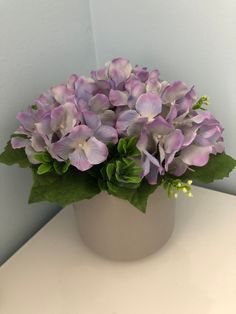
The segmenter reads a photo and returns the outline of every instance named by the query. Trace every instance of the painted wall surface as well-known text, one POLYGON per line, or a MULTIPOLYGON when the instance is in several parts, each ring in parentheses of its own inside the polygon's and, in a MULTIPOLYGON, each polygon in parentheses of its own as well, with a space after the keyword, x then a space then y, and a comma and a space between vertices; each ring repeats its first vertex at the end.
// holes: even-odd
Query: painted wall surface
MULTIPOLYGON (((17 1, 11 0, 0 0, 0 152, 17 125, 15 118, 16 113, 32 102, 34 98, 51 86, 65 81, 68 75, 75 72, 87 74, 95 65, 94 49, 91 30, 89 4, 87 0, 42 0, 38 1, 26 0, 17 1)), ((31 175, 29 171, 15 167, 0 166, 0 264, 17 248, 57 212, 58 208, 54 205, 44 203, 28 206, 27 200, 31 184, 31 175)))
MULTIPOLYGON (((235 73, 236 65, 236 0, 224 0, 148 0, 144 1, 136 0, 117 1, 113 0, 91 0, 91 12, 97 60, 100 67, 106 61, 118 56, 128 57, 135 64, 146 65, 160 69, 163 79, 172 80, 180 79, 189 84, 195 84, 199 95, 210 95, 211 105, 210 109, 226 128, 224 134, 227 152, 236 157, 235 135, 236 131, 236 102, 236 77, 235 73)), ((214 189, 236 194, 236 170, 230 178, 212 185, 214 189)))

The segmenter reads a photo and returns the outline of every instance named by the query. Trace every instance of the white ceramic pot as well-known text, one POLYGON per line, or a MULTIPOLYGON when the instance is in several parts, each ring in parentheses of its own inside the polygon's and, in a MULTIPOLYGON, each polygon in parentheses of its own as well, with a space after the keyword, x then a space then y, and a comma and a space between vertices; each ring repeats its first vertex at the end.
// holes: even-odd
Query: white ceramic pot
POLYGON ((74 204, 75 214, 80 235, 83 241, 88 247, 101 256, 110 259, 123 261, 134 260, 146 257, 160 249, 168 240, 174 228, 174 218, 175 200, 168 198, 167 193, 162 188, 158 188, 149 198, 146 214, 142 213, 127 201, 111 196, 104 192, 99 194, 90 200, 85 200, 74 204))

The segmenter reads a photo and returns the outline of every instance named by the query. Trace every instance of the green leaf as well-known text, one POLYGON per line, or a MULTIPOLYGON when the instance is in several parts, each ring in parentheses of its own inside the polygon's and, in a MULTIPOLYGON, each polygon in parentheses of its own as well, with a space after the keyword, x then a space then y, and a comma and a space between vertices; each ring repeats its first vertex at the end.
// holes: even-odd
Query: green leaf
POLYGON ((31 106, 32 110, 35 110, 35 112, 38 108, 37 104, 34 104, 31 106))
POLYGON ((53 165, 53 167, 57 174, 61 175, 67 172, 69 168, 70 164, 70 161, 69 160, 65 162, 61 162, 54 160, 53 165))
POLYGON ((5 151, 0 154, 0 162, 5 164, 8 165, 18 164, 19 166, 23 168, 30 167, 31 165, 29 161, 25 152, 24 148, 14 149, 13 149, 11 144, 9 140, 4 150, 5 151))
POLYGON ((109 163, 106 168, 106 173, 109 181, 110 181, 113 175, 114 169, 115 171, 115 167, 114 163, 109 163))
POLYGON ((63 162, 62 172, 63 174, 67 172, 70 166, 70 160, 67 160, 64 164, 63 162))
POLYGON ((29 203, 33 203, 43 201, 47 201, 57 203, 62 206, 63 206, 85 199, 91 198, 100 192, 100 189, 96 180, 86 172, 79 172, 75 167, 70 167, 68 171, 63 175, 58 175, 52 172, 41 175, 37 174, 36 168, 33 169, 33 177, 34 181, 33 185, 29 199, 29 203))
POLYGON ((122 199, 128 200, 132 205, 144 213, 145 213, 147 205, 148 198, 151 193, 153 193, 160 184, 160 182, 157 183, 159 184, 153 185, 149 185, 147 181, 144 178, 142 181, 136 189, 128 189, 125 187, 121 187, 114 184, 110 182, 107 182, 108 189, 108 193, 113 195, 122 199))
POLYGON ((126 152, 126 146, 127 144, 125 139, 123 138, 121 138, 118 143, 117 148, 117 150, 120 155, 124 155, 126 152))
POLYGON ((37 172, 37 174, 41 175, 49 172, 52 170, 53 166, 51 163, 46 163, 42 164, 38 167, 37 172))
POLYGON ((131 137, 128 141, 127 148, 127 155, 131 156, 136 157, 140 156, 141 154, 137 147, 136 146, 138 139, 138 137, 137 136, 133 136, 135 137, 131 137))
POLYGON ((127 146, 127 150, 128 148, 130 150, 135 148, 138 140, 138 137, 136 136, 132 136, 134 137, 129 138, 127 146))
POLYGON ((98 185, 101 191, 107 191, 107 185, 106 181, 99 178, 98 181, 98 185))
POLYGON ((35 153, 34 158, 37 160, 42 163, 48 163, 52 161, 52 158, 48 152, 41 152, 36 154, 35 153))
POLYGON ((201 109, 202 110, 207 110, 203 107, 204 105, 208 106, 209 104, 209 100, 208 96, 201 96, 199 100, 193 105, 192 109, 195 110, 201 109))
POLYGON ((206 183, 210 183, 214 181, 215 180, 219 180, 229 176, 229 174, 236 166, 236 160, 234 159, 230 156, 226 154, 222 153, 223 154, 212 155, 211 154, 208 162, 205 166, 201 167, 191 167, 193 171, 189 170, 182 176, 179 178, 182 180, 190 179, 197 182, 206 183))
POLYGON ((134 167, 135 166, 135 162, 131 159, 127 158, 122 158, 120 162, 121 166, 122 164, 123 169, 126 169, 130 167, 134 167), (121 162, 122 160, 123 164, 121 162))

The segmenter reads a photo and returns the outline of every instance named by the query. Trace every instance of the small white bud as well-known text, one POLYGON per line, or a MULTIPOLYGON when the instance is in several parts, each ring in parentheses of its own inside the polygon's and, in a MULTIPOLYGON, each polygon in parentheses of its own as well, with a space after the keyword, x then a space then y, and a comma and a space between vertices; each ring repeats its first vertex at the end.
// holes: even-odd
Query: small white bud
POLYGON ((176 192, 174 195, 175 200, 176 199, 178 198, 178 194, 176 192))

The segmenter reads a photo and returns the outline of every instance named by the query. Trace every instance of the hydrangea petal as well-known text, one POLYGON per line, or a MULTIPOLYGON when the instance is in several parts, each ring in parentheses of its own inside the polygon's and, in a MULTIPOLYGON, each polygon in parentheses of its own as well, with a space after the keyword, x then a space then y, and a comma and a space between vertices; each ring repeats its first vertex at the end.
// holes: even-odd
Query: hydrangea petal
POLYGON ((109 95, 109 99, 110 101, 113 106, 123 106, 127 105, 128 98, 128 94, 127 92, 123 92, 118 90, 115 90, 111 89, 109 95))
POLYGON ((181 114, 186 113, 184 112, 189 112, 192 106, 196 100, 197 98, 196 93, 193 85, 190 90, 186 93, 184 97, 176 102, 176 106, 178 109, 178 113, 181 114))
POLYGON ((136 77, 132 76, 126 81, 125 88, 128 91, 129 95, 136 99, 142 94, 145 93, 145 84, 138 80, 136 77))
POLYGON ((184 140, 184 136, 181 131, 182 130, 176 129, 170 133, 165 137, 164 146, 165 152, 168 154, 172 154, 170 153, 175 152, 179 150, 182 146, 184 140))
POLYGON ((69 154, 72 154, 74 150, 78 149, 79 147, 83 146, 84 142, 88 139, 93 135, 93 131, 85 125, 80 125, 75 127, 74 127, 68 136, 64 137, 52 145, 52 150, 54 154, 67 161, 69 154))
POLYGON ((24 135, 31 136, 32 133, 29 131, 25 130, 23 126, 20 125, 16 130, 14 133, 15 134, 20 134, 24 135))
POLYGON ((148 174, 147 173, 146 178, 148 182, 150 185, 154 185, 158 183, 157 182, 159 172, 159 168, 155 165, 151 163, 150 164, 150 170, 148 174))
POLYGON ((95 137, 100 141, 104 143, 108 143, 111 142, 115 144, 118 142, 118 134, 116 130, 116 129, 111 126, 107 125, 102 125, 96 130, 95 135, 95 137))
POLYGON ((36 121, 35 120, 32 114, 28 112, 19 112, 16 117, 17 119, 21 124, 23 126, 25 130, 32 131, 34 130, 34 125, 36 121))
POLYGON ((157 92, 161 87, 161 83, 158 81, 154 79, 148 79, 146 86, 146 91, 148 92, 157 93, 157 92))
POLYGON ((126 131, 129 126, 139 117, 140 117, 138 113, 134 110, 129 110, 122 112, 119 116, 116 123, 116 129, 119 131, 117 132, 122 132, 126 131))
POLYGON ((69 154, 69 158, 71 165, 75 166, 78 170, 85 171, 91 168, 92 166, 93 165, 89 162, 85 153, 82 148, 79 148, 75 150, 74 149, 73 153, 69 154))
POLYGON ((77 111, 75 105, 72 103, 65 103, 65 104, 58 107, 52 110, 51 115, 51 127, 54 132, 60 131, 61 135, 63 136, 67 134, 72 130, 75 125, 77 121, 77 111))
POLYGON ((160 81, 160 71, 157 69, 153 70, 150 71, 148 79, 154 79, 158 81, 159 79, 160 81))
POLYGON ((170 108, 170 109, 166 117, 166 120, 171 123, 176 118, 178 113, 177 109, 175 105, 171 105, 170 108))
POLYGON ((51 147, 52 155, 57 156, 61 159, 66 160, 68 159, 69 154, 73 153, 74 150, 73 145, 74 141, 68 136, 66 137, 65 137, 53 144, 52 145, 51 147))
POLYGON ((212 153, 216 154, 219 153, 223 153, 225 151, 225 147, 223 142, 218 142, 213 146, 212 151, 212 153))
POLYGON ((132 69, 132 67, 130 63, 127 59, 121 58, 115 58, 117 59, 113 59, 109 65, 108 72, 109 77, 110 77, 115 84, 117 86, 128 79, 131 73, 132 69))
POLYGON ((80 76, 75 83, 75 93, 77 101, 78 101, 81 99, 86 100, 84 101, 89 101, 90 97, 94 95, 97 90, 97 87, 95 82, 93 79, 84 77, 85 76, 80 76))
POLYGON ((94 133, 92 129, 85 125, 77 125, 79 126, 75 126, 67 137, 68 138, 72 139, 75 143, 77 143, 85 141, 90 138, 93 134, 94 133))
POLYGON ((13 149, 16 149, 25 147, 30 143, 29 139, 20 137, 12 137, 11 140, 11 144, 13 149))
POLYGON ((144 160, 142 163, 143 172, 142 175, 144 178, 150 171, 150 161, 146 156, 144 160))
POLYGON ((31 145, 33 149, 37 152, 40 152, 45 150, 46 146, 46 144, 42 136, 36 133, 32 135, 31 140, 31 145))
POLYGON ((155 157, 152 155, 146 150, 143 151, 143 152, 150 161, 150 162, 156 166, 156 167, 160 167, 161 169, 161 166, 159 162, 156 157, 155 157))
POLYGON ((48 135, 52 133, 53 132, 51 126, 51 117, 50 112, 44 116, 40 122, 36 123, 35 122, 35 127, 38 133, 43 136, 46 135, 48 135))
POLYGON ((108 78, 108 71, 107 67, 103 68, 102 68, 96 71, 91 71, 91 77, 95 80, 107 80, 108 78))
POLYGON ((133 69, 133 72, 138 79, 138 80, 142 82, 146 82, 147 78, 148 80, 149 74, 149 70, 148 72, 147 68, 143 67, 145 68, 141 68, 137 66, 133 69))
POLYGON ((34 157, 37 152, 33 149, 31 145, 27 145, 25 148, 25 152, 29 161, 31 162, 29 163, 35 164, 39 164, 40 162, 34 158, 34 157))
POLYGON ((139 139, 136 145, 138 149, 142 152, 146 150, 151 153, 154 154, 157 152, 157 144, 155 140, 154 141, 153 136, 150 136, 144 128, 141 132, 139 139))
POLYGON ((55 107, 59 105, 58 104, 55 99, 51 90, 48 90, 48 91, 42 94, 35 100, 35 104, 45 111, 46 112, 50 111, 51 110, 55 107))
POLYGON ((211 113, 209 112, 205 112, 198 114, 192 117, 191 120, 196 123, 199 124, 203 123, 203 121, 213 119, 213 117, 211 113))
POLYGON ((89 103, 89 105, 92 111, 96 112, 94 113, 98 113, 102 112, 110 107, 110 105, 108 97, 106 95, 99 93, 94 96, 90 98, 89 103))
POLYGON ((146 132, 143 130, 136 145, 138 149, 142 152, 145 150, 147 150, 148 146, 148 142, 149 138, 146 132))
POLYGON ((147 125, 147 130, 156 135, 166 135, 170 133, 173 129, 171 125, 161 116, 157 116, 152 122, 147 125))
POLYGON ((167 86, 164 90, 162 94, 162 99, 164 104, 168 103, 172 103, 172 102, 177 100, 181 98, 187 93, 188 89, 187 85, 181 81, 174 81, 174 82, 167 86))
POLYGON ((141 116, 146 117, 151 120, 161 112, 162 108, 162 103, 161 99, 158 95, 151 93, 145 93, 140 96, 137 101, 136 106, 137 111, 139 112, 141 116))
POLYGON ((114 111, 110 110, 105 110, 104 112, 99 115, 101 120, 101 123, 105 125, 107 125, 114 126, 115 124, 116 117, 116 113, 114 111))
POLYGON ((91 111, 86 111, 84 112, 83 113, 84 119, 87 126, 92 129, 95 130, 101 125, 101 121, 98 115, 95 113, 91 111))
POLYGON ((210 146, 198 146, 194 144, 191 144, 191 145, 182 150, 180 155, 180 159, 185 163, 188 165, 201 166, 199 167, 206 165, 209 159, 209 154, 212 153, 212 147, 210 146))
POLYGON ((54 97, 59 104, 63 105, 64 103, 73 101, 75 97, 74 91, 68 88, 64 85, 59 85, 57 86, 52 88, 51 90, 54 97))
POLYGON ((140 135, 141 131, 146 123, 147 123, 148 119, 147 118, 143 118, 141 117, 139 118, 130 125, 127 129, 127 135, 131 137, 132 136, 136 136, 140 135))
POLYGON ((108 155, 108 150, 106 145, 100 141, 95 138, 96 137, 91 137, 84 145, 84 151, 86 155, 88 162, 89 162, 94 165, 97 164, 98 164, 106 160, 108 155))
POLYGON ((193 127, 189 128, 190 127, 185 127, 181 129, 184 135, 184 138, 183 147, 189 146, 194 140, 195 139, 197 134, 198 126, 197 127, 193 127))
POLYGON ((74 90, 75 88, 75 82, 77 81, 78 77, 76 74, 72 74, 69 78, 67 82, 67 88, 72 89, 74 90))
POLYGON ((168 168, 168 171, 172 174, 176 176, 180 176, 185 173, 188 168, 187 164, 186 164, 178 157, 176 157, 171 163, 168 168))

